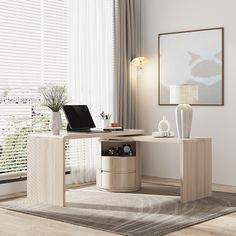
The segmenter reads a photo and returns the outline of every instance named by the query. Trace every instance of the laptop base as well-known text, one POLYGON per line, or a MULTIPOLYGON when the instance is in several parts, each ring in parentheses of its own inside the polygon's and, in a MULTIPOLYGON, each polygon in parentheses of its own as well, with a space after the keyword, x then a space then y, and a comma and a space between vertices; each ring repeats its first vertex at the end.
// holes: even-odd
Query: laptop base
POLYGON ((71 129, 71 128, 68 123, 67 127, 67 131, 70 132, 78 132, 93 133, 103 133, 112 132, 109 130, 105 130, 96 128, 84 129, 71 129))

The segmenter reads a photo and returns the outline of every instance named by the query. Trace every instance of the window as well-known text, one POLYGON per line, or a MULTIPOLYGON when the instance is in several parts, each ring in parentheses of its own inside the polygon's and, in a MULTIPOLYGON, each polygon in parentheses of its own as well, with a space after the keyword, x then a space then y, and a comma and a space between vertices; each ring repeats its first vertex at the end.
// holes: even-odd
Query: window
POLYGON ((49 120, 48 111, 40 106, 40 102, 39 89, 42 85, 50 83, 55 84, 67 85, 68 81, 68 55, 69 49, 68 4, 68 0, 1 0, 0 3, 0 109, 0 173, 9 176, 21 176, 26 174, 27 166, 26 149, 28 132, 41 132, 49 129, 49 120))
MULTIPOLYGON (((98 128, 101 123, 99 115, 102 110, 113 113, 113 42, 113 0, 93 0, 89 1, 81 0, 0 0, 0 6, 0 178, 8 178, 14 176, 26 176, 27 166, 27 135, 32 132, 40 132, 49 130, 49 111, 40 106, 40 98, 39 89, 42 85, 49 84, 66 85, 72 98, 72 102, 76 104, 88 104, 98 128)), ((75 140, 68 144, 66 155, 67 165, 71 170, 75 182, 83 182, 95 180, 95 162, 96 150, 94 140, 75 140)))

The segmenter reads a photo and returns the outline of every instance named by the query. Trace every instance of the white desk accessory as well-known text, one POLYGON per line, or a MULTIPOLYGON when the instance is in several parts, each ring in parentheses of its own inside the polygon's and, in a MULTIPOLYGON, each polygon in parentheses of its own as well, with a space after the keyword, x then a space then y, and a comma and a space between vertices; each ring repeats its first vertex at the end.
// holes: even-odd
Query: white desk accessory
POLYGON ((174 137, 174 132, 170 130, 171 127, 169 121, 165 119, 167 118, 164 115, 163 118, 159 123, 158 126, 158 131, 156 131, 152 132, 152 136, 157 138, 160 137, 174 137))

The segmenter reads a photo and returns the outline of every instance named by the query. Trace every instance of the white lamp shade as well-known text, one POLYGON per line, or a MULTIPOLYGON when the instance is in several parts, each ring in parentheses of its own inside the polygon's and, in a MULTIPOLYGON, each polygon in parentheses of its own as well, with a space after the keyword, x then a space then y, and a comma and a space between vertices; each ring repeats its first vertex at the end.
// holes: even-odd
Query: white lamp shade
POLYGON ((196 85, 189 84, 185 84, 183 85, 171 85, 170 88, 170 104, 196 104, 198 101, 198 86, 196 85))

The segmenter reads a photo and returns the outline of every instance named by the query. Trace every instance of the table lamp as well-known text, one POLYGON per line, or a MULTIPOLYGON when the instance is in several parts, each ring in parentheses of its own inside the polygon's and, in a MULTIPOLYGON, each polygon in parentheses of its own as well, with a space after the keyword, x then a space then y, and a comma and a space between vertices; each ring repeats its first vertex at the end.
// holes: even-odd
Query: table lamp
POLYGON ((190 136, 192 121, 192 108, 189 104, 196 104, 198 101, 198 86, 196 85, 188 84, 184 84, 182 85, 171 85, 170 88, 170 104, 179 104, 176 108, 176 121, 178 136, 180 138, 189 138, 190 136))

